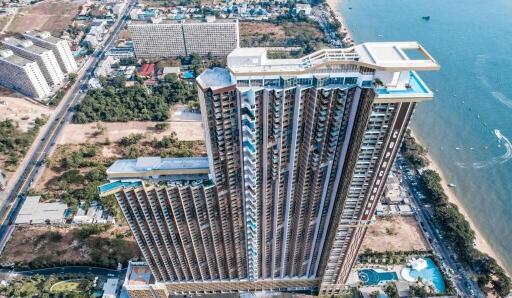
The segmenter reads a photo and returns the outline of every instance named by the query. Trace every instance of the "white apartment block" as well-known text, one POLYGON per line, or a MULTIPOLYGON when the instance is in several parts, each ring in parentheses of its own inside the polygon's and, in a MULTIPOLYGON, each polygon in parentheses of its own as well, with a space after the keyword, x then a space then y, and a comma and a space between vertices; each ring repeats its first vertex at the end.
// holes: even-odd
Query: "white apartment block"
POLYGON ((1 85, 19 92, 25 95, 36 98, 42 98, 50 94, 51 90, 42 73, 37 63, 22 57, 16 55, 10 50, 2 50, 0 53, 0 85, 1 85))
POLYGON ((36 45, 48 49, 52 50, 63 72, 66 73, 77 72, 78 67, 70 49, 69 44, 65 40, 55 37, 51 36, 49 32, 32 31, 28 31, 24 35, 28 39, 32 41, 36 45))
POLYGON ((195 53, 202 55, 206 55, 210 53, 215 56, 226 56, 233 50, 239 47, 239 27, 238 20, 218 20, 220 21, 208 22, 186 21, 185 22, 163 21, 157 23, 135 22, 128 26, 134 43, 135 54, 137 58, 152 59, 164 58, 189 55, 195 53))
POLYGON ((10 49, 17 55, 29 60, 34 61, 37 63, 46 80, 49 85, 56 85, 64 81, 64 74, 61 69, 55 56, 51 50, 34 45, 32 41, 28 40, 21 40, 14 38, 6 38, 3 42, 6 48, 10 49))

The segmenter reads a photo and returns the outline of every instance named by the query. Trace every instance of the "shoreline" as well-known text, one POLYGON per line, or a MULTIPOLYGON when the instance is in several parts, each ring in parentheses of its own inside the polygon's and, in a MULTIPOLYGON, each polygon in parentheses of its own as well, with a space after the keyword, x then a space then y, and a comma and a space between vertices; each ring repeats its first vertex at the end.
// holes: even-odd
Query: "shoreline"
POLYGON ((339 30, 345 35, 342 41, 343 47, 345 48, 354 46, 355 44, 354 39, 353 41, 352 35, 345 22, 345 21, 339 11, 340 7, 340 3, 339 0, 327 0, 326 3, 332 14, 340 24, 341 26, 339 30))
MULTIPOLYGON (((471 228, 475 234, 475 248, 481 252, 486 254, 495 259, 499 266, 501 266, 510 276, 510 273, 504 265, 504 263, 496 252, 489 243, 481 231, 477 227, 474 221, 469 215, 467 211, 462 203, 462 200, 458 197, 453 188, 449 187, 448 184, 450 183, 447 179, 442 169, 427 151, 427 153, 425 156, 429 163, 429 164, 426 168, 434 171, 438 173, 442 180, 441 184, 449 202, 457 206, 458 210, 464 217, 469 224, 471 228)), ((417 136, 412 128, 410 128, 411 132, 411 136, 415 139, 417 143, 424 147, 423 143, 417 136)))
MULTIPOLYGON (((456 205, 459 211, 464 217, 475 234, 475 248, 483 253, 484 253, 495 259, 499 266, 501 266, 509 276, 511 272, 505 268, 503 261, 498 254, 489 243, 481 231, 477 227, 474 221, 469 215, 462 202, 455 192, 454 189, 448 186, 449 182, 441 168, 428 152, 425 156, 429 163, 428 169, 433 170, 439 174, 442 180, 442 186, 445 193, 448 198, 448 201, 456 205)), ((327 0, 326 2, 330 9, 336 17, 336 19, 340 22, 341 26, 340 31, 347 33, 343 41, 347 40, 347 46, 353 46, 354 42, 352 35, 346 24, 340 11, 340 0, 327 0)), ((411 135, 415 138, 417 142, 423 146, 423 143, 416 136, 413 129, 411 127, 411 135)))

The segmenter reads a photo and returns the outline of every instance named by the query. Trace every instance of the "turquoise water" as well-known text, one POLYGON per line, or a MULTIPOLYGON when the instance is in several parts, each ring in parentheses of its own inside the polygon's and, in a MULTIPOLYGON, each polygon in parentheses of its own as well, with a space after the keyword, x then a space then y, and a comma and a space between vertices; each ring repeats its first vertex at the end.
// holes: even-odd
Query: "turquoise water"
POLYGON ((504 261, 508 271, 512 272, 512 228, 512 160, 512 145, 508 141, 512 136, 512 0, 493 0, 485 1, 473 0, 457 1, 435 0, 342 0, 340 9, 356 42, 372 41, 419 40, 441 65, 441 72, 418 73, 435 94, 435 100, 419 105, 412 124, 420 140, 425 144, 436 161, 440 164, 448 179, 445 183, 453 183, 457 185, 455 190, 472 219, 504 261), (422 16, 431 16, 429 21, 422 20, 422 16))
POLYGON ((363 269, 358 271, 358 275, 361 281, 366 285, 378 285, 381 283, 385 283, 389 281, 396 281, 398 280, 398 276, 396 272, 390 272, 379 270, 379 271, 372 269, 363 269))
POLYGON ((120 181, 116 181, 101 185, 97 188, 99 188, 99 192, 102 193, 107 192, 120 187, 125 187, 123 188, 132 187, 138 187, 142 185, 142 182, 138 181, 130 182, 125 182, 118 180, 120 181))
POLYGON ((418 270, 413 270, 409 268, 403 270, 408 270, 408 274, 413 278, 417 280, 420 278, 424 281, 427 281, 433 284, 437 293, 444 293, 446 290, 446 286, 443 279, 440 271, 435 264, 432 259, 426 257, 427 264, 427 268, 417 271, 418 270))

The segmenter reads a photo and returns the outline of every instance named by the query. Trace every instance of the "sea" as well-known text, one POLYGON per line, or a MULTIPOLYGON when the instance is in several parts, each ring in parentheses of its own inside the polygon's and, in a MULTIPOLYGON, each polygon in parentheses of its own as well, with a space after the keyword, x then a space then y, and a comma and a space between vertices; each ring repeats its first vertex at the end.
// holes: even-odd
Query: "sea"
POLYGON ((454 183, 457 196, 473 221, 504 263, 508 272, 512 272, 512 53, 512 0, 461 0, 457 1, 437 0, 340 0, 339 9, 356 43, 375 41, 419 41, 441 65, 440 72, 420 72, 419 74, 435 94, 434 100, 419 104, 415 112, 411 125, 420 142, 427 147, 432 157, 441 168, 447 179, 444 183, 454 183))

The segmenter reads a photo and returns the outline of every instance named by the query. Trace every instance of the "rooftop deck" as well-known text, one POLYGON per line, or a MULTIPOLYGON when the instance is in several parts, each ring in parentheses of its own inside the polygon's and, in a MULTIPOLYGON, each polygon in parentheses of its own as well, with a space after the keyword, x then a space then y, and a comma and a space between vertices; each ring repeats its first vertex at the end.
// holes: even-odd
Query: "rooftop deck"
POLYGON ((228 57, 228 68, 235 74, 243 74, 247 75, 256 74, 270 74, 274 73, 279 74, 287 73, 292 74, 298 74, 312 71, 316 68, 329 65, 351 64, 369 67, 378 70, 390 71, 421 70, 437 70, 441 67, 424 48, 418 42, 378 42, 376 43, 366 43, 349 48, 343 49, 323 49, 298 59, 267 59, 267 50, 264 48, 239 48, 234 50, 228 57), (407 54, 406 51, 416 51, 423 57, 420 59, 414 59, 407 54))
POLYGON ((141 157, 134 159, 118 160, 108 168, 106 172, 110 180, 111 179, 119 179, 138 178, 140 179, 148 177, 167 176, 174 176, 183 178, 189 176, 193 179, 198 179, 197 176, 204 180, 204 176, 209 174, 209 166, 208 157, 171 158, 149 157, 141 157))

